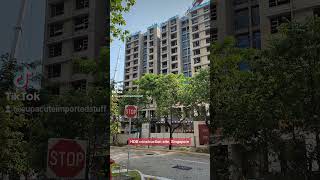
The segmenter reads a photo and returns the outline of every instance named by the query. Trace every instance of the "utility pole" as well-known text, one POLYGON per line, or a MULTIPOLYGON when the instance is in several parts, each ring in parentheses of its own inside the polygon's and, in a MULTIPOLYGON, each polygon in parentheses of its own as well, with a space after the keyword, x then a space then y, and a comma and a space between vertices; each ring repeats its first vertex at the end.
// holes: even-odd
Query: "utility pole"
POLYGON ((16 57, 16 51, 18 46, 18 42, 20 38, 22 30, 22 25, 24 18, 27 5, 27 0, 21 0, 21 5, 17 22, 16 26, 14 28, 14 37, 10 53, 10 60, 14 60, 16 57))

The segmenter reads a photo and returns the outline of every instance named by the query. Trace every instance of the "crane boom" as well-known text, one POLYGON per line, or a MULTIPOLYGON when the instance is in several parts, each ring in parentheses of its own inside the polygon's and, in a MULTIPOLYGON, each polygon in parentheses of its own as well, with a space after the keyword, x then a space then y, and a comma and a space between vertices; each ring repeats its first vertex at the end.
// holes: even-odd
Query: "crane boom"
POLYGON ((12 60, 16 58, 16 51, 18 47, 18 43, 22 30, 22 25, 24 18, 27 5, 27 0, 21 0, 22 3, 20 8, 19 15, 16 26, 15 25, 14 32, 14 37, 10 53, 10 60, 12 60))

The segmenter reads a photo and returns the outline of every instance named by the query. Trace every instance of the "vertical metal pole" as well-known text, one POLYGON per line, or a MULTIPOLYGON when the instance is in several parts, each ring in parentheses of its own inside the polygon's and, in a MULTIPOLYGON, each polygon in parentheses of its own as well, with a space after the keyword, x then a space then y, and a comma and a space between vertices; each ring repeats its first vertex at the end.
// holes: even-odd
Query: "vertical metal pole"
POLYGON ((24 18, 27 2, 27 0, 21 0, 21 6, 20 8, 18 20, 16 25, 14 29, 14 37, 10 53, 10 60, 11 60, 15 59, 16 51, 18 46, 18 41, 20 37, 22 29, 22 23, 24 18))
MULTIPOLYGON (((128 143, 128 153, 127 168, 127 175, 129 171, 128 172, 129 168, 129 164, 130 165, 129 161, 130 155, 130 149, 129 140, 128 143)), ((131 118, 129 118, 129 139, 131 135, 131 118)))

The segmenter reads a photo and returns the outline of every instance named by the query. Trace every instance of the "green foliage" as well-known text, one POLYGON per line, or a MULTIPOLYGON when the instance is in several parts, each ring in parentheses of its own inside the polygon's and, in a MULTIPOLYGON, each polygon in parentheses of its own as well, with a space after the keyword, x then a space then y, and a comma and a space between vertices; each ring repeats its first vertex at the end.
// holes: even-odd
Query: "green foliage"
POLYGON ((136 3, 136 0, 111 0, 111 9, 110 18, 111 24, 110 22, 111 37, 114 38, 118 38, 124 41, 126 37, 129 33, 129 31, 125 30, 124 31, 121 27, 125 26, 126 24, 125 19, 124 21, 123 15, 124 13, 129 12, 130 8, 136 3))

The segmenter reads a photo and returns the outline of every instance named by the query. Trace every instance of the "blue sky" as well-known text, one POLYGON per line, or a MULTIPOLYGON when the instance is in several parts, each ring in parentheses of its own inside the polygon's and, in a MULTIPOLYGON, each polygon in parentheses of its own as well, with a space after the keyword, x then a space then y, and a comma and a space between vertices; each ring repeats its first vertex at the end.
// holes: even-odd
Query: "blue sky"
MULTIPOLYGON (((44 26, 45 4, 45 0, 28 0, 23 26, 23 30, 19 44, 17 52, 17 57, 19 61, 26 61, 35 59, 37 60, 41 59, 42 55, 43 47, 44 26)), ((0 1, 0 21, 2 24, 0 31, 0 37, 1 41, 0 44, 0 54, 9 53, 11 48, 13 39, 14 33, 13 29, 16 24, 21 4, 21 0, 12 0, 8 1, 0 1)))
MULTIPOLYGON (((128 30, 132 33, 139 31, 145 32, 148 27, 155 23, 159 24, 163 22, 176 15, 183 16, 185 13, 192 5, 193 0, 137 0, 136 4, 132 8, 129 13, 124 14, 124 17, 127 23, 127 24, 124 28, 128 30)), ((115 68, 116 61, 118 56, 119 48, 121 48, 120 53, 120 57, 117 70, 116 77, 116 81, 123 81, 124 61, 124 55, 125 47, 124 43, 116 39, 111 45, 110 59, 110 74, 111 79, 113 79, 115 68)))

